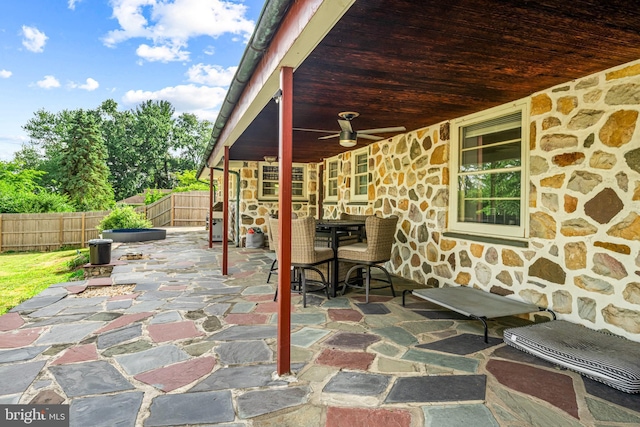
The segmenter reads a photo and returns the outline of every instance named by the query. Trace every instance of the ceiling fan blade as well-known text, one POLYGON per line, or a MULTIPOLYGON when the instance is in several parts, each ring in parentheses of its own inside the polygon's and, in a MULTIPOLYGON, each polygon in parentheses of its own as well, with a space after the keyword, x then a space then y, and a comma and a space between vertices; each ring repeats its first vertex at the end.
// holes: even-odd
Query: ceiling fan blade
POLYGON ((344 131, 353 132, 353 130, 351 124, 349 120, 338 120, 338 122, 343 132, 344 131))
POLYGON ((324 136, 317 138, 320 140, 333 138, 338 137, 341 135, 339 134, 331 134, 333 135, 324 136))
POLYGON ((404 126, 396 127, 381 128, 373 129, 359 130, 358 133, 361 134, 366 134, 385 133, 405 131, 406 131, 406 129, 404 126))
POLYGON ((323 130, 317 129, 299 128, 293 128, 293 130, 298 131, 319 132, 317 133, 333 133, 336 131, 334 130, 323 130))
POLYGON ((363 133, 359 132, 357 134, 358 138, 359 138, 376 141, 380 140, 385 139, 385 138, 375 135, 361 134, 363 133))

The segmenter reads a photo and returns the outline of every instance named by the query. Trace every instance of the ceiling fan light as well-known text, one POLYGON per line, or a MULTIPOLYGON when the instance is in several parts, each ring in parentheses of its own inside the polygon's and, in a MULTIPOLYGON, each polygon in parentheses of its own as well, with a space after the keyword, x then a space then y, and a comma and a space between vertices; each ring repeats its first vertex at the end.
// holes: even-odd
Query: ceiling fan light
POLYGON ((349 148, 355 146, 357 142, 357 136, 356 132, 351 132, 344 130, 346 131, 341 131, 340 134, 339 142, 341 146, 349 148))

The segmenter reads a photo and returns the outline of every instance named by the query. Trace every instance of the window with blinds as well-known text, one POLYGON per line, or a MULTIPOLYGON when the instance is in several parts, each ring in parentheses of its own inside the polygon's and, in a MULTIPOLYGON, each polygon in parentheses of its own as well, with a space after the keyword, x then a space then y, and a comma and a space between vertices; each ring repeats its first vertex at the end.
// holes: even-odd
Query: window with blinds
POLYGON ((350 201, 368 201, 368 196, 369 174, 368 168, 369 154, 368 147, 363 147, 365 148, 354 151, 352 156, 351 193, 350 201))
POLYGON ((325 183, 325 188, 324 201, 337 201, 338 199, 339 170, 340 165, 340 161, 338 157, 334 157, 326 160, 325 183))
POLYGON ((452 170, 454 186, 451 193, 452 208, 451 227, 456 231, 460 231, 503 236, 524 237, 525 230, 524 225, 526 206, 525 170, 524 166, 528 125, 524 125, 527 103, 522 102, 503 108, 494 109, 464 118, 453 123, 452 136, 452 153, 456 153, 452 170))

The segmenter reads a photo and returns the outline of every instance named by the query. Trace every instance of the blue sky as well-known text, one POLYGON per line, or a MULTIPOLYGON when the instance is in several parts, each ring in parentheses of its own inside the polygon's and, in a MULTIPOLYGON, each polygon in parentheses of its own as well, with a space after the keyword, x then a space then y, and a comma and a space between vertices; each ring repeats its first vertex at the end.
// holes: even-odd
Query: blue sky
POLYGON ((40 108, 54 113, 67 109, 96 109, 104 100, 114 99, 122 110, 128 110, 148 99, 170 101, 178 113, 192 112, 202 119, 215 120, 221 103, 261 11, 265 0, 2 0, 0 4, 0 160, 10 160, 28 139, 22 127, 40 108))

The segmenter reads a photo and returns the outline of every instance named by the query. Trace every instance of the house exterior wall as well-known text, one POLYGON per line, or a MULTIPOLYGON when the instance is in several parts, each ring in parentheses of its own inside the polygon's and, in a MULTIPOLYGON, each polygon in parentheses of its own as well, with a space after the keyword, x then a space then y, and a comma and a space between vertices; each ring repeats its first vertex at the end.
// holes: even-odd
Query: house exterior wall
MULTIPOLYGON (((439 123, 371 144, 369 160, 370 178, 368 203, 349 203, 351 152, 343 153, 338 202, 323 204, 323 217, 334 218, 341 212, 400 216, 392 259, 387 266, 395 274, 432 286, 470 286, 550 308, 561 318, 596 329, 604 329, 640 342, 640 131, 636 129, 640 110, 640 60, 533 94, 529 100, 529 235, 526 248, 497 243, 489 243, 447 236, 450 175, 450 122, 439 123)), ((276 208, 278 204, 257 201, 257 164, 248 163, 242 173, 242 227, 263 226, 264 217, 276 208)), ((310 196, 319 189, 316 164, 309 167, 310 196)), ((301 215, 315 215, 315 204, 294 204, 294 211, 301 215)))
MULTIPOLYGON (((395 274, 434 286, 470 286, 551 308, 562 318, 596 329, 604 329, 640 342, 640 148, 640 135, 636 127, 640 110, 640 61, 533 94, 530 99, 529 206, 529 235, 527 248, 447 237, 449 194, 450 134, 448 121, 372 144, 370 154, 371 176, 369 203, 365 206, 336 205, 338 209, 400 217, 398 234, 389 266, 395 274)), ((331 207, 325 210, 326 217, 336 215, 331 207)), ((346 187, 349 180, 340 179, 346 187)))
MULTIPOLYGON (((268 232, 267 217, 270 215, 277 214, 279 208, 277 200, 259 200, 258 175, 258 162, 244 162, 242 167, 238 171, 240 175, 240 236, 245 236, 248 229, 252 227, 260 227, 264 232, 268 232)), ((317 164, 307 164, 307 201, 294 201, 292 204, 292 211, 301 217, 310 216, 317 216, 318 182, 317 164)))

